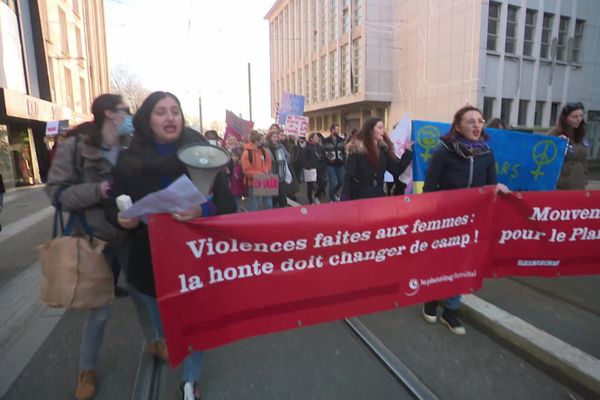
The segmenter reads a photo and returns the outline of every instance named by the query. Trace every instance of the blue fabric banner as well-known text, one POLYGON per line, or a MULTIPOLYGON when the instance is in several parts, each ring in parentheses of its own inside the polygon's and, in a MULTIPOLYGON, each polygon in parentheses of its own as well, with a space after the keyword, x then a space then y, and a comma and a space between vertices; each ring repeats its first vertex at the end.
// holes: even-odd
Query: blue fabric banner
MULTIPOLYGON (((566 152, 567 141, 556 137, 513 131, 485 128, 485 132, 490 136, 489 145, 493 151, 496 161, 497 178, 499 182, 504 184, 514 191, 554 190, 560 173, 566 152)), ((440 138, 450 130, 450 124, 437 122, 413 120, 412 124, 413 154, 413 178, 415 182, 417 192, 421 191, 431 157, 440 143, 440 138)))

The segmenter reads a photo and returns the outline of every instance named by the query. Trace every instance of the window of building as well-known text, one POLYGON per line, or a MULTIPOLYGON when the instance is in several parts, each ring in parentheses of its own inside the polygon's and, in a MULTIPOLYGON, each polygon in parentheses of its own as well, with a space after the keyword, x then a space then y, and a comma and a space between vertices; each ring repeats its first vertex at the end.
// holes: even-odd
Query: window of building
POLYGON ((537 101, 536 103, 534 119, 534 125, 537 126, 542 126, 543 115, 543 111, 545 103, 542 101, 537 101))
POLYGON ((527 100, 521 100, 519 101, 518 120, 518 125, 523 126, 527 124, 527 114, 529 101, 527 100))
POLYGON ((337 40, 338 34, 338 0, 330 0, 329 10, 330 18, 330 41, 334 41, 337 40))
POLYGON ((509 5, 508 8, 507 18, 506 33, 505 48, 505 52, 511 54, 516 54, 517 29, 518 7, 509 5))
POLYGON ((72 8, 74 13, 79 16, 80 14, 79 0, 72 0, 72 8))
POLYGON ((319 13, 320 38, 320 46, 322 47, 326 45, 327 43, 328 32, 327 27, 327 1, 322 0, 319 2, 321 6, 319 13))
POLYGON ((512 99, 509 99, 503 98, 501 104, 501 113, 500 117, 502 120, 507 126, 510 125, 511 108, 512 104, 512 99))
POLYGON ((361 37, 357 39, 353 40, 352 44, 353 48, 353 56, 351 73, 352 75, 352 93, 355 94, 360 92, 361 83, 362 77, 362 42, 361 37))
POLYGON ((303 94, 305 97, 306 101, 310 101, 310 95, 309 91, 310 89, 309 70, 309 66, 305 64, 304 68, 303 81, 303 94))
POLYGON ((577 63, 581 63, 581 53, 583 38, 583 33, 584 25, 585 21, 581 20, 576 20, 575 30, 573 43, 572 58, 572 62, 577 63))
POLYGON ((317 61, 313 61, 311 65, 311 84, 312 82, 311 88, 311 92, 312 104, 317 103, 318 99, 318 76, 317 65, 317 61))
POLYGON ((490 2, 489 6, 488 19, 487 49, 492 51, 496 51, 498 33, 500 13, 500 3, 490 2))
POLYGON ((291 73, 290 86, 290 92, 295 94, 298 93, 296 87, 296 76, 295 72, 293 72, 291 73))
POLYGON ((344 33, 348 33, 350 29, 350 0, 342 0, 342 32, 344 33))
POLYGON ((533 44, 535 36, 535 29, 537 17, 537 12, 534 10, 530 10, 526 10, 525 27, 523 47, 523 55, 528 56, 532 56, 533 50, 533 44))
POLYGON ((357 26, 361 25, 362 15, 362 0, 353 0, 353 26, 357 26))
POLYGON ((557 122, 558 112, 560 105, 560 103, 555 103, 554 101, 551 105, 550 123, 551 125, 555 125, 557 122))
POLYGON ((318 22, 317 15, 317 6, 316 1, 311 1, 311 21, 312 51, 316 53, 318 46, 318 31, 317 26, 318 22))
POLYGON ((65 97, 66 95, 67 104, 70 109, 74 111, 75 110, 74 103, 73 92, 73 88, 72 75, 70 70, 66 66, 64 69, 65 88, 66 90, 65 97))
POLYGON ((552 29, 553 19, 553 15, 548 13, 544 13, 543 20, 542 33, 540 51, 540 58, 545 59, 550 59, 550 50, 552 29))
POLYGON ((84 79, 80 77, 80 99, 81 105, 80 103, 81 109, 81 113, 86 113, 89 107, 88 104, 87 93, 85 81, 84 79))
POLYGON ((336 99, 338 96, 338 71, 337 54, 337 50, 330 52, 330 57, 329 68, 330 74, 329 78, 330 92, 329 99, 336 99))
POLYGON ((83 57, 84 55, 82 41, 81 30, 77 27, 75 27, 75 33, 77 50, 78 64, 81 67, 83 67, 83 57))
POLYGON ((560 17, 558 38, 557 49, 557 60, 562 61, 566 61, 566 54, 567 40, 568 30, 570 19, 569 17, 560 17))
MULTIPOLYGON (((288 16, 287 24, 287 28, 286 43, 288 43, 289 53, 289 65, 295 65, 296 59, 296 43, 294 39, 295 35, 294 12, 295 12, 294 5, 290 2, 287 8, 289 9, 288 16)), ((295 81, 292 82, 292 88, 295 84, 295 81)))
POLYGON ((327 98, 327 57, 323 55, 320 59, 320 100, 324 102, 327 98))
POLYGON ((350 95, 350 54, 348 45, 344 45, 341 49, 342 65, 341 72, 342 76, 341 85, 341 93, 342 97, 350 95))
POLYGON ((490 97, 484 97, 483 112, 483 116, 484 120, 489 121, 493 118, 493 106, 494 98, 490 97))
POLYGON ((59 6, 58 10, 59 18, 59 22, 61 34, 61 49, 63 53, 67 55, 69 54, 68 33, 68 29, 66 15, 64 11, 59 6))

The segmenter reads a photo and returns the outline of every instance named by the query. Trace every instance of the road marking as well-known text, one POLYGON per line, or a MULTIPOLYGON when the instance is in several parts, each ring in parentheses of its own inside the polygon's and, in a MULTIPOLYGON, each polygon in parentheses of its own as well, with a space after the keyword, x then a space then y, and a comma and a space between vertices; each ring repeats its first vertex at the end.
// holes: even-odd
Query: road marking
POLYGON ((33 214, 28 216, 8 225, 4 226, 0 232, 0 243, 1 243, 39 223, 50 216, 54 215, 54 207, 49 206, 33 214))

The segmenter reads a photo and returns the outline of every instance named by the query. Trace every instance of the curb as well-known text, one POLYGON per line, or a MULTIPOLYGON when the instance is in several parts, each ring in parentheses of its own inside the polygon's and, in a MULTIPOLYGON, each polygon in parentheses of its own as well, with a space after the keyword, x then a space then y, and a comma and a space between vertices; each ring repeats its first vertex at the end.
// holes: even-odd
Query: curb
POLYGON ((461 312, 490 330, 499 337, 508 341, 518 348, 536 359, 549 369, 580 385, 600 397, 600 360, 518 318, 474 295, 463 295, 462 300, 461 312))

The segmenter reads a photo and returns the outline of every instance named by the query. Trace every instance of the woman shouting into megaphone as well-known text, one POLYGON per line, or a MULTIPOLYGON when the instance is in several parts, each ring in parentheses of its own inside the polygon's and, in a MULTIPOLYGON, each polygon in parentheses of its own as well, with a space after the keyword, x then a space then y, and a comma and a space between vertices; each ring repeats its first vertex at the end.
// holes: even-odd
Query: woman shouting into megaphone
MULTIPOLYGON (((183 174, 187 174, 186 165, 177 158, 177 152, 181 147, 193 143, 207 142, 199 133, 184 127, 184 118, 179 100, 171 93, 158 91, 151 94, 145 100, 136 114, 133 121, 135 131, 131 146, 120 154, 114 173, 113 189, 116 195, 126 194, 136 201, 149 194, 164 189, 183 174)), ((123 228, 129 230, 130 246, 129 269, 128 280, 148 345, 148 351, 156 357, 165 361, 169 358, 164 339, 156 297, 154 279, 147 226, 137 218, 127 219, 115 216, 114 220, 123 228), (146 321, 152 321, 152 327, 144 326, 146 321)), ((172 215, 177 221, 184 221, 216 214, 232 213, 236 211, 235 201, 230 192, 227 180, 217 175, 213 188, 212 201, 172 215)), ((181 386, 182 398, 187 399, 199 398, 197 385, 201 372, 203 352, 196 352, 189 355, 184 361, 184 381, 181 386)))

